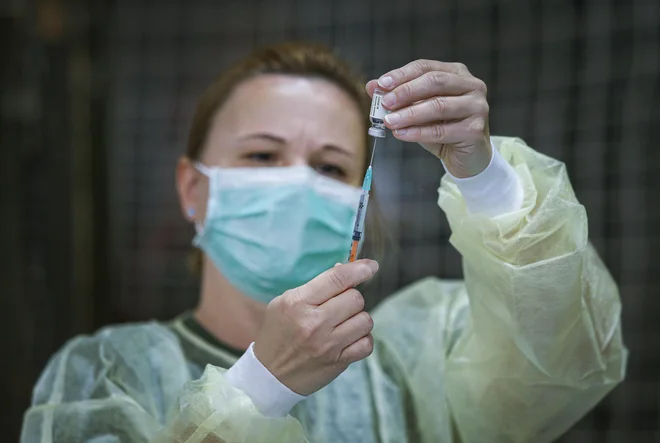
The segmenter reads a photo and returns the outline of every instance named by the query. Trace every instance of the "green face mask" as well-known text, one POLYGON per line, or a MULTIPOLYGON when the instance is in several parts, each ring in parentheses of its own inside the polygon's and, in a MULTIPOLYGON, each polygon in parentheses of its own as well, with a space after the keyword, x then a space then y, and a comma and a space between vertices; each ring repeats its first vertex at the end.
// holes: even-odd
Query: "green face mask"
POLYGON ((322 176, 307 166, 251 168, 211 168, 197 163, 196 168, 210 179, 209 198, 204 226, 198 226, 194 244, 205 252, 232 285, 257 300, 266 303, 290 289, 301 286, 338 262, 344 262, 347 257, 361 189, 322 176))

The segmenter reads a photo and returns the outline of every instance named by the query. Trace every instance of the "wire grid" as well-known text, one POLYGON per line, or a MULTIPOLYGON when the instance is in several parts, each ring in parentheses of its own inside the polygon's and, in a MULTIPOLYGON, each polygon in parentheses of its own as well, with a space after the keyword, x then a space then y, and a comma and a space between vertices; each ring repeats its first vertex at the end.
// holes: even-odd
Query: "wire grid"
MULTIPOLYGON (((660 243, 658 199, 651 189, 658 184, 658 103, 659 99, 659 3, 639 0, 628 3, 598 0, 533 2, 521 1, 345 1, 302 0, 250 1, 117 0, 112 37, 114 101, 110 124, 113 138, 110 151, 112 234, 118 281, 116 305, 124 320, 170 317, 195 304, 197 285, 184 266, 193 232, 180 215, 173 181, 175 160, 184 151, 189 122, 200 93, 223 68, 258 45, 290 39, 318 40, 335 48, 371 78, 418 58, 460 61, 489 86, 492 134, 520 136, 536 149, 566 162, 577 194, 589 213, 590 236, 620 286, 624 305, 624 335, 631 352, 627 380, 560 441, 565 442, 658 441, 659 397, 658 390, 660 327, 652 318, 659 306, 660 279, 654 265, 660 243)), ((444 216, 435 203, 442 166, 419 146, 405 145, 389 137, 376 154, 374 179, 389 229, 398 246, 389 254, 378 280, 367 290, 372 304, 404 285, 431 274, 446 278, 461 278, 460 256, 448 243, 450 232, 444 216)))

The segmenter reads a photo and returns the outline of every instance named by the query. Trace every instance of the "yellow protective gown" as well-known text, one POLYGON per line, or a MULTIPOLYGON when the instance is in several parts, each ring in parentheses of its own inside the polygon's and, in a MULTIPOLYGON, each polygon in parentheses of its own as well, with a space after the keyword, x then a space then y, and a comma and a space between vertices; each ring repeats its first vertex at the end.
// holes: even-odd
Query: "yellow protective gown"
POLYGON ((374 355, 353 365, 330 385, 298 404, 287 418, 266 418, 259 413, 245 394, 229 385, 222 374, 236 359, 176 326, 153 323, 107 328, 95 335, 71 340, 50 362, 34 390, 33 406, 25 414, 22 442, 124 441, 237 442, 549 442, 563 433, 624 378, 627 352, 622 342, 620 322, 621 305, 615 283, 587 239, 587 218, 584 207, 577 202, 563 164, 532 150, 519 139, 494 137, 495 146, 518 174, 525 190, 522 209, 493 218, 468 213, 458 188, 445 176, 439 191, 439 206, 446 212, 453 232, 451 242, 463 255, 465 282, 427 278, 402 290, 382 303, 374 313, 374 355))

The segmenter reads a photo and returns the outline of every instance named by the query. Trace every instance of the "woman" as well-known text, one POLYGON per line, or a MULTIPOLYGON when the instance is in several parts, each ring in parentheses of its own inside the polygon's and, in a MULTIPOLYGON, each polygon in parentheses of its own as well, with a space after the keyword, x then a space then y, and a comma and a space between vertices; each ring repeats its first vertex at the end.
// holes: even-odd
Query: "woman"
POLYGON ((370 316, 356 287, 376 274, 379 264, 367 259, 340 265, 347 253, 357 197, 369 154, 366 135, 369 101, 360 82, 330 51, 314 45, 290 44, 269 47, 236 64, 207 89, 194 117, 186 156, 177 165, 177 183, 183 213, 197 228, 195 243, 203 252, 200 303, 195 311, 167 324, 153 323, 106 328, 93 336, 73 339, 52 359, 38 383, 23 428, 23 441, 79 441, 106 438, 123 441, 290 442, 549 442, 568 429, 624 377, 626 357, 620 331, 620 304, 617 287, 588 241, 586 211, 575 199, 563 164, 533 151, 517 138, 489 138, 486 86, 460 64, 418 60, 366 84, 370 96, 377 85, 388 93, 382 100, 389 113, 386 125, 399 140, 421 143, 447 171, 439 191, 439 205, 447 214, 453 233, 452 242, 464 257, 465 282, 424 279, 388 299, 370 316))

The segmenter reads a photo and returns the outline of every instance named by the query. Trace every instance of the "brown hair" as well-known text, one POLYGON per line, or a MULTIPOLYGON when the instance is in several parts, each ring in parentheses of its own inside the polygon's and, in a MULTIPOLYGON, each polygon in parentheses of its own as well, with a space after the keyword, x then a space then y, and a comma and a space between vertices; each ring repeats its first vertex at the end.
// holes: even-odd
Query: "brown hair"
MULTIPOLYGON (((192 160, 200 160, 214 117, 224 104, 237 85, 250 78, 264 74, 283 74, 306 77, 318 77, 329 81, 338 86, 354 100, 364 116, 365 131, 364 146, 364 169, 368 166, 370 154, 366 132, 370 105, 370 100, 364 89, 364 80, 330 49, 320 44, 297 42, 290 42, 265 47, 238 61, 218 77, 214 81, 205 91, 195 111, 189 135, 186 156, 192 160)), ((381 255, 384 236, 382 220, 375 197, 375 193, 372 189, 370 199, 369 214, 367 218, 365 252, 376 248, 372 252, 381 255)), ((202 255, 198 249, 193 257, 192 266, 196 273, 201 270, 202 255)))

